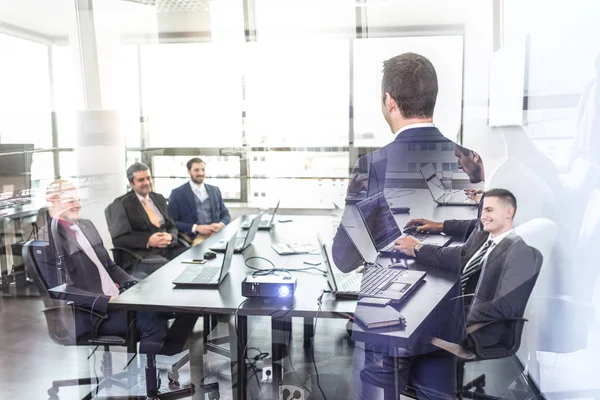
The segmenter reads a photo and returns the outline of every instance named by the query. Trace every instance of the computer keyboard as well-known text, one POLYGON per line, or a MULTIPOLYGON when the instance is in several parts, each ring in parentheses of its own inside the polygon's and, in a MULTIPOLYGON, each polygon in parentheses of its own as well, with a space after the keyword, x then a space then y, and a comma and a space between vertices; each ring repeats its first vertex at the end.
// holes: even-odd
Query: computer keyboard
POLYGON ((376 268, 370 268, 365 271, 362 281, 362 284, 360 292, 361 295, 372 295, 376 294, 381 290, 380 288, 385 284, 396 279, 399 276, 405 272, 401 270, 392 269, 376 268))
POLYGON ((353 274, 336 274, 335 277, 338 282, 338 290, 348 292, 353 291, 355 292, 359 290, 361 283, 362 276, 359 277, 357 274, 351 273, 353 274))
POLYGON ((220 268, 203 268, 192 280, 192 282, 197 283, 208 283, 213 282, 215 278, 218 274, 220 270, 220 268))

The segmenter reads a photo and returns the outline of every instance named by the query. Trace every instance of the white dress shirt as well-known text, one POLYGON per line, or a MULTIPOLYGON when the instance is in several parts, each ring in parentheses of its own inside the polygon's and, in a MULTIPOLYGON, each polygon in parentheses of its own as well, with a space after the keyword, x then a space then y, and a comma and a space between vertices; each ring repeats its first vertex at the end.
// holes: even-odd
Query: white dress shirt
POLYGON ((68 228, 75 233, 76 239, 79 246, 87 256, 96 266, 98 270, 101 281, 102 290, 105 295, 110 296, 119 296, 119 291, 115 283, 112 279, 99 259, 92 246, 77 224, 73 224, 68 228))
MULTIPOLYGON (((164 216, 162 214, 155 204, 154 203, 149 195, 145 198, 147 200, 149 204, 153 209, 155 213, 158 216, 161 227, 164 224, 165 220, 164 216)), ((143 203, 144 197, 140 195, 136 192, 136 194, 143 207, 143 203)))
POLYGON ((396 136, 405 131, 409 129, 420 128, 431 127, 435 127, 435 124, 433 123, 415 123, 417 124, 412 124, 405 126, 397 131, 394 135, 396 136))
MULTIPOLYGON (((205 186, 204 182, 200 185, 198 185, 192 181, 190 179, 189 183, 192 190, 195 195, 202 203, 208 199, 209 197, 208 193, 205 186)), ((196 230, 197 224, 193 224, 192 229, 192 233, 195 234, 196 230)))
POLYGON ((468 261, 465 265, 469 265, 471 261, 475 259, 479 255, 483 248, 485 244, 491 239, 493 243, 487 252, 482 261, 482 270, 485 265, 490 254, 493 250, 500 242, 514 231, 514 228, 504 233, 492 238, 492 234, 489 234, 488 238, 480 248, 473 255, 468 261))
POLYGON ((203 202, 210 197, 209 196, 205 186, 204 182, 200 185, 198 185, 192 181, 190 179, 190 185, 194 193, 199 199, 202 203, 203 202))

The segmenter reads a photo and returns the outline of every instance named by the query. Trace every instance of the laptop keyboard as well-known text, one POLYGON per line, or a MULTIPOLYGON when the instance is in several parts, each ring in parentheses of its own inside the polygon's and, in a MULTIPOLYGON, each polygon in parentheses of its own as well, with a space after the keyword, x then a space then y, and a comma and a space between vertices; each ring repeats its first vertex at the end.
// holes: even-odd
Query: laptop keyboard
POLYGON ((192 280, 192 282, 197 283, 209 283, 214 282, 216 277, 219 273, 220 272, 220 268, 203 268, 192 280))
POLYGON ((347 292, 358 292, 360 288, 361 284, 361 280, 359 275, 352 273, 354 274, 335 274, 335 278, 338 283, 338 291, 347 292))
POLYGON ((370 268, 365 271, 360 292, 361 295, 374 295, 381 291, 380 287, 387 283, 394 280, 405 271, 393 269, 375 268, 370 268))

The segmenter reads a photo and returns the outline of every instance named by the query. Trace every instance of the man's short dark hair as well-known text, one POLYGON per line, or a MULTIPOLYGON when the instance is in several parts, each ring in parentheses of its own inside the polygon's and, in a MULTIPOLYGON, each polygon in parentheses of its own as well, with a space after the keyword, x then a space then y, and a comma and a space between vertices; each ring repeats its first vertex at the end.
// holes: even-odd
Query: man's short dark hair
POLYGON ((126 172, 127 178, 130 183, 132 183, 134 178, 134 173, 136 172, 145 171, 149 171, 149 167, 145 164, 144 163, 136 162, 129 167, 126 172))
POLYGON ((455 144, 455 146, 463 155, 467 157, 470 156, 472 150, 462 146, 458 144, 455 144))
POLYGON ((197 157, 194 157, 187 162, 186 167, 187 165, 187 170, 190 171, 194 163, 204 163, 205 165, 205 162, 201 159, 197 157))
POLYGON ((509 191, 505 189, 491 189, 485 192, 485 197, 494 197, 498 198, 506 204, 512 206, 514 209, 513 218, 516 213, 517 209, 517 201, 515 196, 509 191))
POLYGON ((382 94, 384 97, 387 92, 396 101, 404 118, 429 118, 433 116, 438 90, 437 74, 433 65, 427 58, 417 54, 408 52, 394 57, 388 60, 383 62, 382 94))

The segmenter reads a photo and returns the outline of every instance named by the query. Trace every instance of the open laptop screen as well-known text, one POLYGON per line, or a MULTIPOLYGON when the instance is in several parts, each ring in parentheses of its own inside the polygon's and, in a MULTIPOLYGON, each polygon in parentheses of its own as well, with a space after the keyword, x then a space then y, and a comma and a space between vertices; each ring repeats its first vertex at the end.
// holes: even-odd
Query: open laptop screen
POLYGON ((401 236, 402 233, 396 222, 383 193, 378 194, 362 201, 356 205, 364 221, 369 234, 378 252, 385 247, 393 240, 401 236))
POLYGON ((434 167, 431 163, 429 163, 421 168, 420 171, 434 199, 436 200, 443 196, 445 193, 442 182, 438 176, 434 167))

